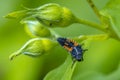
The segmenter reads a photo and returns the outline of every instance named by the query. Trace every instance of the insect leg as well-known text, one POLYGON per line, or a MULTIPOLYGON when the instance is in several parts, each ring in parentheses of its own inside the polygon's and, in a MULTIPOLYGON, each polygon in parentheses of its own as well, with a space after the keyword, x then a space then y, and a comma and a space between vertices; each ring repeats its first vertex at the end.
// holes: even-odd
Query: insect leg
POLYGON ((88 51, 88 49, 84 49, 83 52, 84 53, 86 51, 88 51))
POLYGON ((72 62, 73 60, 71 67, 72 69, 76 61, 76 59, 72 58, 72 62))

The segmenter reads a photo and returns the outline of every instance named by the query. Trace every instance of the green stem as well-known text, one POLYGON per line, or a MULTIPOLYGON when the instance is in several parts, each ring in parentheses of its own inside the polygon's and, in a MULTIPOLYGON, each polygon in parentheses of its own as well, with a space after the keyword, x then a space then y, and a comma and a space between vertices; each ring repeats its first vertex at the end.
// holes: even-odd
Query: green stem
POLYGON ((100 20, 101 21, 102 16, 99 12, 99 11, 95 5, 94 4, 92 0, 87 0, 90 6, 93 10, 100 20))
MULTIPOLYGON (((119 33, 118 34, 116 29, 115 31, 115 27, 114 29, 112 24, 111 26, 111 22, 113 21, 109 21, 113 19, 110 19, 110 16, 109 19, 106 20, 106 17, 100 14, 98 9, 97 8, 94 4, 92 0, 87 0, 89 4, 95 13, 96 14, 103 25, 103 27, 105 27, 106 23, 108 25, 105 30, 105 28, 104 28, 104 32, 108 34, 109 34, 109 36, 117 40, 120 40, 120 36, 118 35, 119 33), (104 24, 105 24, 105 25, 104 26, 104 24), (110 25, 109 26, 109 24, 110 24, 110 25)), ((97 26, 96 25, 96 27, 97 27, 97 26)), ((98 29, 99 29, 99 28, 98 27, 98 29)), ((102 29, 102 31, 103 31, 103 30, 102 29)))
POLYGON ((119 32, 116 28, 116 27, 113 22, 114 22, 111 17, 109 17, 108 21, 109 19, 109 24, 110 24, 108 28, 107 27, 109 35, 113 38, 115 38, 115 39, 120 41, 120 37, 119 32))
POLYGON ((88 25, 90 27, 95 28, 104 32, 106 32, 106 29, 104 28, 102 28, 104 27, 99 24, 97 24, 93 22, 88 21, 83 19, 78 19, 77 17, 76 22, 76 23, 85 24, 83 25, 88 25))
POLYGON ((81 35, 77 37, 75 37, 72 39, 79 41, 83 41, 88 39, 95 40, 105 40, 109 38, 109 35, 107 34, 99 34, 97 35, 81 35))

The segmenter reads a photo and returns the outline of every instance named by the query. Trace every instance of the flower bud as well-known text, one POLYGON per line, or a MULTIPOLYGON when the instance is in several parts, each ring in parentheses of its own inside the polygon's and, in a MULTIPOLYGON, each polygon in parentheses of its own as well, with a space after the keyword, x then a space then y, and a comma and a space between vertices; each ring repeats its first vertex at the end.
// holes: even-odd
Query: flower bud
POLYGON ((20 10, 22 11, 17 11, 10 13, 3 17, 6 17, 4 18, 15 19, 22 19, 28 17, 32 15, 33 14, 29 12, 31 12, 31 10, 20 10))
POLYGON ((70 25, 75 22, 76 18, 68 8, 62 7, 60 5, 53 3, 49 3, 51 4, 47 4, 40 7, 42 8, 39 8, 37 13, 38 14, 34 15, 39 22, 43 23, 43 24, 48 26, 51 27, 65 27, 70 25))
POLYGON ((22 21, 24 22, 20 22, 25 25, 26 32, 31 36, 34 37, 50 37, 51 35, 51 33, 49 29, 48 28, 41 24, 37 21, 22 21))
POLYGON ((66 27, 70 25, 71 25, 71 24, 76 22, 76 18, 71 11, 67 8, 61 6, 55 3, 48 3, 50 4, 45 4, 45 5, 38 7, 40 8, 30 9, 28 8, 25 10, 18 11, 10 13, 6 16, 4 17, 8 18, 21 19, 27 18, 25 19, 27 19, 31 17, 34 18, 36 18, 38 21, 46 26, 51 27, 66 27))
POLYGON ((29 40, 22 48, 14 53, 9 57, 10 59, 11 60, 12 60, 17 56, 21 54, 29 55, 30 56, 35 57, 45 54, 47 52, 48 52, 58 44, 54 41, 46 38, 35 38, 30 40, 29 40))

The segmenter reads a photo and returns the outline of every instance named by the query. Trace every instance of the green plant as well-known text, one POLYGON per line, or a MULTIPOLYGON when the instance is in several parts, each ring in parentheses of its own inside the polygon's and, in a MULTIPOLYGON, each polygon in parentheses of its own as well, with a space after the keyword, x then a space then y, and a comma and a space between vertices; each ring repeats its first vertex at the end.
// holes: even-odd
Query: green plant
MULTIPOLYGON (((118 0, 113 1, 111 0, 109 2, 105 7, 104 9, 100 10, 98 10, 91 0, 87 0, 93 10, 98 17, 100 21, 100 24, 99 24, 82 19, 78 18, 68 9, 57 4, 52 3, 44 5, 38 8, 33 9, 25 8, 25 10, 14 12, 7 15, 6 18, 11 18, 22 19, 21 23, 25 24, 26 28, 27 28, 27 32, 35 38, 27 42, 22 48, 23 49, 18 50, 17 53, 12 54, 12 56, 10 56, 10 59, 12 59, 16 56, 22 53, 25 54, 32 56, 37 56, 43 54, 44 54, 50 50, 58 44, 56 41, 56 38, 61 36, 52 30, 53 27, 59 27, 64 28, 74 23, 77 23, 87 25, 90 27, 92 27, 104 32, 104 34, 94 35, 81 35, 77 37, 70 37, 73 39, 80 42, 85 44, 84 47, 88 47, 89 46, 88 43, 92 40, 105 40, 111 38, 115 39, 119 41, 120 39, 119 22, 119 7, 120 1, 118 0), (36 20, 40 22, 39 23, 37 22, 36 21, 36 20), (42 46, 47 46, 43 48, 42 46), (39 44, 41 45, 36 45, 39 44)), ((68 56, 68 60, 67 58, 64 64, 55 70, 49 73, 45 78, 45 80, 53 80, 57 78, 59 78, 59 80, 63 79, 64 80, 70 80, 70 79, 75 76, 72 76, 77 63, 76 63, 72 69, 70 68, 71 63, 68 62, 71 62, 69 58, 71 58, 72 57, 68 56), (60 71, 58 74, 57 71, 60 71), (54 75, 56 76, 51 76, 54 75), (64 77, 63 75, 64 73, 64 77)))

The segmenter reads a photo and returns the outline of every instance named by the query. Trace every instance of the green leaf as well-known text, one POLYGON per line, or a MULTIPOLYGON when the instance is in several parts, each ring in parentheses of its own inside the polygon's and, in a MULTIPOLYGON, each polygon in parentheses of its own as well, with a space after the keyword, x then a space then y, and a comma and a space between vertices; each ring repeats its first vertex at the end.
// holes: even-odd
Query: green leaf
POLYGON ((106 80, 104 78, 106 77, 104 76, 100 73, 95 71, 88 71, 83 73, 79 72, 79 74, 73 76, 72 80, 106 80))
POLYGON ((108 18, 109 20, 109 21, 111 28, 109 28, 113 31, 111 32, 115 32, 116 35, 113 36, 117 36, 120 40, 120 21, 119 23, 120 19, 120 0, 110 0, 106 5, 101 11, 101 14, 108 18))
POLYGON ((120 73, 120 63, 117 70, 116 70, 112 73, 106 77, 106 80, 120 80, 120 75, 119 77, 120 73))
POLYGON ((64 63, 59 67, 48 73, 47 76, 43 79, 46 80, 57 80, 55 79, 60 80, 71 80, 74 69, 75 69, 76 64, 76 62, 72 68, 72 60, 70 55, 69 55, 64 63))

